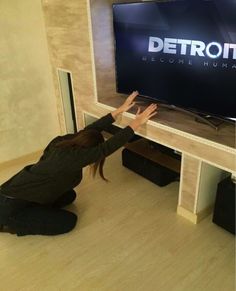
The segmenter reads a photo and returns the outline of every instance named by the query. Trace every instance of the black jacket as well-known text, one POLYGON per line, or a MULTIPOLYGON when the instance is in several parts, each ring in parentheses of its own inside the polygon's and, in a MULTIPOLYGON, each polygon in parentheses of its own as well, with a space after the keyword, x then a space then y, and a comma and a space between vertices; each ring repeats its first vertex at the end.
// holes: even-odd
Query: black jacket
MULTIPOLYGON (((79 148, 73 147, 71 148, 55 147, 55 144, 59 141, 73 137, 75 134, 68 134, 63 136, 59 136, 52 140, 46 148, 42 156, 37 163, 27 166, 1 186, 1 193, 8 196, 35 202, 42 203, 50 203, 56 200, 63 193, 76 187, 80 182, 82 178, 82 168, 97 161, 99 158, 108 156, 127 143, 135 132, 128 126, 121 130, 112 137, 103 143, 91 148, 79 148)), ((114 122, 112 115, 108 114, 90 125, 86 127, 86 129, 91 128, 101 131, 114 122)))

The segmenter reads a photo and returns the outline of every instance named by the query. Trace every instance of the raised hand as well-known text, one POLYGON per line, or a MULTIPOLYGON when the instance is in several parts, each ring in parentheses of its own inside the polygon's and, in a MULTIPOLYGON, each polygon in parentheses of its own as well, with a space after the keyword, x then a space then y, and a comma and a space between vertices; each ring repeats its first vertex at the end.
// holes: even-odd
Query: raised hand
POLYGON ((158 108, 157 104, 150 104, 142 113, 139 107, 138 110, 136 114, 136 118, 131 122, 129 126, 134 130, 135 130, 140 126, 145 123, 152 117, 157 114, 157 108, 158 108))
POLYGON ((138 96, 139 92, 138 94, 138 91, 134 91, 133 93, 129 95, 125 102, 121 105, 120 110, 123 112, 127 111, 135 105, 134 99, 138 96))
POLYGON ((122 114, 122 113, 127 111, 135 105, 134 99, 136 98, 139 93, 137 92, 139 91, 135 91, 133 92, 132 92, 121 106, 111 113, 114 119, 120 114, 122 114))

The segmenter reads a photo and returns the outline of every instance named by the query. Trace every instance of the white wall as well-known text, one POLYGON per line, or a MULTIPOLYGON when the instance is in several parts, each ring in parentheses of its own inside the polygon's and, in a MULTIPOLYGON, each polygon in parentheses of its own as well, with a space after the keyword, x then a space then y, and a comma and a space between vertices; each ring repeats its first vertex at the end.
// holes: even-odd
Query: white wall
POLYGON ((40 0, 0 0, 0 25, 1 29, 0 40, 0 163, 6 161, 28 154, 41 149, 45 147, 49 140, 60 133, 60 129, 58 119, 57 107, 48 52, 45 28, 43 14, 40 0))

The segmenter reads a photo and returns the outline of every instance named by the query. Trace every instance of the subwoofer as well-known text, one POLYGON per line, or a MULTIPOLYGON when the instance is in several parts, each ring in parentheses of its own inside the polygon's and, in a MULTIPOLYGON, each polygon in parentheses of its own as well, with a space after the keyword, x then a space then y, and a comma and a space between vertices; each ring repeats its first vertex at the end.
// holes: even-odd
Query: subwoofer
POLYGON ((161 187, 165 186, 174 181, 180 180, 179 179, 179 173, 177 173, 165 167, 134 152, 127 149, 122 150, 122 162, 123 166, 124 166, 145 178, 161 187))
POLYGON ((227 178, 218 183, 217 191, 214 210, 213 215, 213 222, 219 226, 232 233, 235 234, 235 195, 236 185, 231 179, 231 177, 227 177, 227 178))

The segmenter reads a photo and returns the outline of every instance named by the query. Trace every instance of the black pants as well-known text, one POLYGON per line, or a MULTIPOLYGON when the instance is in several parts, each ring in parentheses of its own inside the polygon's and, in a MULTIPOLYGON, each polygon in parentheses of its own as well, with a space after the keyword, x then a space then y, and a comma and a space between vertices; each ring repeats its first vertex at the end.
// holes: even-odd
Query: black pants
POLYGON ((68 211, 60 208, 65 206, 73 202, 76 198, 76 194, 74 190, 72 190, 67 192, 62 195, 52 204, 45 205, 18 199, 9 198, 5 196, 0 194, 0 227, 2 231, 4 231, 17 234, 18 236, 29 235, 56 235, 66 233, 72 230, 76 226, 77 216, 73 213, 68 211))

